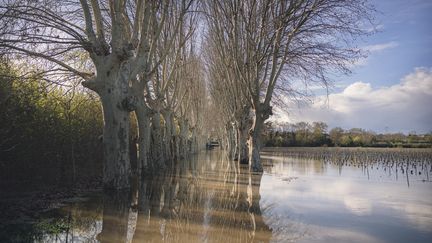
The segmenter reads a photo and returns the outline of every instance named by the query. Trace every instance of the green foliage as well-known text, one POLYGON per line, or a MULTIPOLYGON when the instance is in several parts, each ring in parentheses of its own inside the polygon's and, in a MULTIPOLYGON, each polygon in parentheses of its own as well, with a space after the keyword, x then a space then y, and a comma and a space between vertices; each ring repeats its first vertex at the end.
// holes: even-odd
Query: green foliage
POLYGON ((349 146, 353 146, 354 142, 353 144, 353 140, 350 135, 342 135, 341 139, 340 140, 340 145, 345 147, 349 146))
POLYGON ((71 227, 71 223, 65 218, 56 218, 54 219, 43 219, 35 224, 35 230, 39 232, 41 232, 45 234, 59 234, 66 231, 67 230, 71 227))
POLYGON ((421 148, 432 147, 432 133, 422 135, 418 135, 414 133, 407 135, 401 133, 387 134, 379 134, 359 128, 354 128, 347 130, 338 127, 331 129, 327 135, 327 124, 320 122, 314 122, 312 125, 306 122, 301 122, 291 125, 285 123, 285 129, 289 131, 279 131, 270 123, 266 124, 266 130, 263 135, 264 146, 271 147, 304 146, 330 146, 353 147, 398 147, 421 148))
POLYGON ((102 114, 99 101, 90 94, 82 92, 76 87, 60 87, 44 81, 38 76, 19 78, 18 71, 13 69, 3 60, 0 65, 0 169, 0 175, 3 179, 2 182, 29 179, 48 179, 45 175, 57 175, 56 178, 51 178, 50 182, 70 182, 76 176, 69 176, 73 170, 75 175, 77 169, 84 168, 90 170, 91 166, 100 166, 102 153, 100 142, 98 138, 102 133, 102 114))

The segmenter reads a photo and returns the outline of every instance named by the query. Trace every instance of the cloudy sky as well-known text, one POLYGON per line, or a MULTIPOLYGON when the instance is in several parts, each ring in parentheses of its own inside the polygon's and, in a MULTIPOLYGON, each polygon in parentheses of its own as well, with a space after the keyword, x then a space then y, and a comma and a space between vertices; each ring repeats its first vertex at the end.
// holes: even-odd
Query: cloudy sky
POLYGON ((365 59, 361 60, 353 67, 353 74, 347 77, 338 77, 336 80, 329 96, 321 95, 319 90, 311 103, 305 107, 294 106, 288 109, 288 114, 279 113, 279 117, 290 122, 307 121, 325 121, 331 128, 337 126, 345 128, 359 127, 380 132, 402 132, 407 133, 413 131, 423 133, 432 132, 432 0, 372 0, 379 12, 377 16, 378 26, 378 33, 359 42, 358 46, 369 51, 369 56, 365 59))

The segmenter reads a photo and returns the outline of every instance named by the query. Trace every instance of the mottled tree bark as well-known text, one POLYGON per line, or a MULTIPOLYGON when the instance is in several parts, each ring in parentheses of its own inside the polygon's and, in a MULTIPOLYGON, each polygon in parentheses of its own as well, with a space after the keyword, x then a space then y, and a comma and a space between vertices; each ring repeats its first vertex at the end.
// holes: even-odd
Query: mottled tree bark
POLYGON ((248 139, 249 147, 249 166, 251 171, 258 172, 262 172, 263 169, 260 158, 261 140, 261 134, 264 126, 264 122, 272 115, 272 108, 269 104, 258 103, 253 111, 253 121, 252 126, 249 133, 249 141, 248 139))
POLYGON ((155 168, 165 168, 165 163, 166 161, 164 152, 165 152, 164 146, 162 138, 161 122, 160 111, 155 111, 152 116, 151 137, 151 148, 152 148, 150 153, 152 162, 155 168))
POLYGON ((249 160, 249 155, 248 150, 249 152, 248 143, 248 133, 249 129, 248 128, 243 126, 239 126, 238 130, 237 128, 237 133, 238 143, 237 141, 238 147, 238 159, 239 163, 243 164, 247 164, 249 160))
POLYGON ((179 125, 180 129, 180 149, 180 159, 184 159, 187 158, 189 149, 188 148, 189 127, 188 120, 186 119, 180 119, 179 125))
POLYGON ((130 111, 134 109, 136 105, 129 92, 128 81, 129 67, 126 62, 123 65, 111 63, 111 66, 102 66, 99 70, 101 73, 99 77, 104 79, 103 84, 94 82, 83 82, 83 85, 97 92, 100 97, 103 109, 104 122, 103 135, 104 159, 103 180, 104 188, 109 189, 120 189, 130 187, 130 180, 131 172, 129 146, 130 119, 129 116, 130 111))
POLYGON ((145 103, 144 99, 139 101, 139 105, 135 111, 138 127, 138 156, 137 154, 138 160, 138 164, 137 168, 138 172, 142 177, 145 173, 149 173, 149 162, 148 162, 150 143, 151 140, 150 135, 150 121, 151 111, 145 103))
POLYGON ((165 121, 165 126, 164 143, 166 152, 165 153, 168 160, 174 160, 175 154, 175 139, 174 137, 176 132, 175 129, 175 124, 173 112, 167 109, 161 111, 165 121))

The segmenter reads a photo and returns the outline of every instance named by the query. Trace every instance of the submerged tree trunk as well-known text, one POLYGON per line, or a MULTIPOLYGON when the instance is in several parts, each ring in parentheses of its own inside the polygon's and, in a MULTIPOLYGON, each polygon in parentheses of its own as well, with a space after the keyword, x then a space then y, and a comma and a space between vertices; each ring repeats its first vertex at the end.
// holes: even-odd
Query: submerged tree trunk
POLYGON ((261 197, 260 192, 260 187, 261 181, 263 174, 262 172, 257 173, 249 172, 248 175, 249 179, 247 189, 248 212, 253 226, 253 231, 251 235, 253 240, 252 241, 264 242, 268 242, 271 238, 272 234, 272 230, 269 227, 265 222, 262 213, 260 205, 260 201, 261 197))
POLYGON ((260 117, 258 112, 254 117, 253 122, 251 129, 249 133, 249 137, 248 141, 249 145, 249 167, 251 171, 258 172, 262 172, 263 170, 260 159, 260 144, 261 132, 263 124, 263 121, 260 117))
POLYGON ((237 131, 235 125, 229 123, 229 124, 226 125, 225 131, 226 135, 224 136, 225 138, 225 150, 226 150, 228 154, 228 158, 232 160, 237 160, 238 158, 238 147, 237 142, 238 144, 237 131))
POLYGON ((129 143, 129 129, 130 123, 129 112, 118 106, 122 102, 121 98, 112 91, 108 91, 105 95, 101 95, 104 117, 104 130, 103 134, 104 154, 104 178, 103 176, 104 187, 108 189, 117 189, 126 188, 130 186, 129 182, 131 170, 130 166, 129 143))
POLYGON ((180 126, 180 159, 185 159, 188 155, 189 149, 188 144, 189 126, 187 119, 180 119, 179 128, 180 126))
POLYGON ((257 107, 253 111, 253 121, 252 126, 249 133, 249 166, 251 171, 258 172, 262 172, 263 169, 260 158, 261 142, 261 134, 264 126, 264 122, 272 115, 272 107, 267 103, 258 103, 257 107))
POLYGON ((135 112, 137 120, 138 128, 138 153, 137 155, 138 159, 137 170, 140 176, 149 172, 149 165, 148 161, 150 142, 150 117, 151 111, 146 105, 143 98, 139 103, 135 112))
POLYGON ((97 235, 97 239, 102 243, 109 242, 126 242, 127 238, 128 229, 129 221, 129 215, 131 203, 131 194, 129 190, 114 191, 116 192, 105 193, 103 197, 103 217, 102 228, 101 232, 97 235))
POLYGON ((87 80, 82 82, 83 86, 93 90, 99 95, 102 104, 104 125, 103 132, 103 152, 104 156, 103 177, 104 189, 116 189, 129 188, 131 172, 129 140, 130 126, 130 118, 129 113, 136 108, 136 101, 131 95, 129 87, 130 64, 126 61, 120 64, 120 60, 107 57, 107 59, 98 67, 98 78, 87 80))
POLYGON ((248 150, 249 150, 247 142, 248 138, 248 131, 247 127, 243 126, 239 126, 238 130, 237 128, 237 133, 238 143, 237 141, 238 149, 238 160, 240 164, 247 164, 249 160, 249 155, 248 150))
POLYGON ((196 127, 192 127, 194 128, 191 128, 191 141, 190 152, 191 154, 195 154, 198 150, 197 137, 196 127))
POLYGON ((253 130, 251 130, 251 132, 248 143, 249 143, 249 166, 251 171, 258 172, 262 172, 263 170, 260 159, 260 139, 261 127, 258 123, 260 122, 255 120, 254 121, 253 130))
POLYGON ((249 133, 249 129, 251 128, 250 119, 250 106, 246 105, 245 104, 242 108, 237 111, 235 116, 236 124, 237 140, 238 158, 237 158, 239 163, 242 164, 248 164, 249 158, 249 151, 247 142, 249 133))
POLYGON ((160 112, 156 111, 152 116, 152 121, 151 136, 152 140, 151 147, 152 145, 151 154, 151 159, 154 166, 155 167, 160 168, 164 168, 165 166, 165 162, 164 147, 162 139, 161 122, 160 112))
POLYGON ((162 113, 163 116, 165 121, 165 134, 164 138, 165 146, 165 152, 167 159, 172 160, 174 159, 175 153, 175 141, 174 137, 175 131, 175 126, 174 117, 172 112, 168 110, 163 110, 162 113))

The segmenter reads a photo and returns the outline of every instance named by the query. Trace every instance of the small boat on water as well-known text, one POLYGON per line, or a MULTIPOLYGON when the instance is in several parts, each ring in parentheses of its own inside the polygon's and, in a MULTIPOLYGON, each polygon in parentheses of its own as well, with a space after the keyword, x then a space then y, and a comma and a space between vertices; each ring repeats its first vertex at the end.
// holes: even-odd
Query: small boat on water
POLYGON ((207 150, 210 150, 214 148, 215 147, 219 147, 220 145, 218 141, 210 141, 206 143, 206 146, 207 150))

